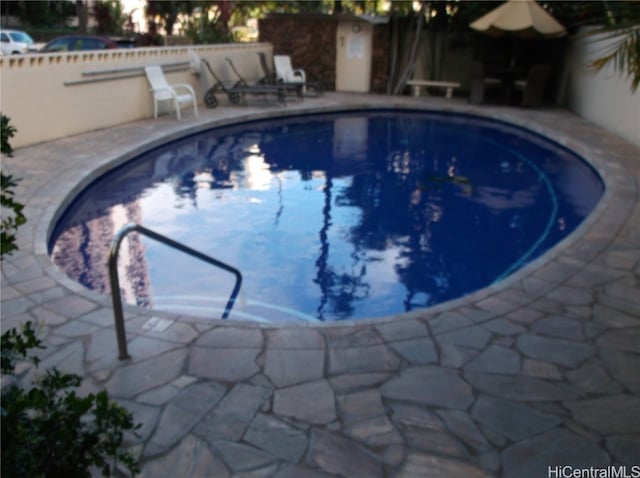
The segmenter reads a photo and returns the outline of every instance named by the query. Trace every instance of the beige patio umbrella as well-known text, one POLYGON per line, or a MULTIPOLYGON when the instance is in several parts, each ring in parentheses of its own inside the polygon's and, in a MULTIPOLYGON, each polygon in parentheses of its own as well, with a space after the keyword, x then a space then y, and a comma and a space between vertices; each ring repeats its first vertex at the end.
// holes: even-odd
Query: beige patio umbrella
POLYGON ((510 0, 471 23, 469 27, 492 36, 499 36, 512 35, 523 39, 540 38, 556 38, 566 34, 565 28, 548 13, 534 0, 510 0))

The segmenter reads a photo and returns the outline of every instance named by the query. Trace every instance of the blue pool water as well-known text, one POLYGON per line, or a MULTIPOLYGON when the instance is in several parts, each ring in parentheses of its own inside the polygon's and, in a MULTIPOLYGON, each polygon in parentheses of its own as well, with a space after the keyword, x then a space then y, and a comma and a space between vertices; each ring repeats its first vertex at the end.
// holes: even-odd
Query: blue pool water
MULTIPOLYGON (((587 216, 604 192, 599 176, 575 154, 535 134, 507 124, 471 116, 410 111, 382 110, 273 119, 214 129, 155 148, 98 179, 75 199, 56 226, 50 245, 53 261, 70 277, 95 290, 109 294, 107 259, 110 241, 122 226, 133 221, 240 269, 245 279, 230 318, 269 321, 330 321, 382 316, 433 305, 468 294, 505 278, 562 240, 587 216)), ((220 317, 233 286, 232 276, 133 233, 121 248, 119 267, 123 299, 132 304, 209 317, 220 317)))

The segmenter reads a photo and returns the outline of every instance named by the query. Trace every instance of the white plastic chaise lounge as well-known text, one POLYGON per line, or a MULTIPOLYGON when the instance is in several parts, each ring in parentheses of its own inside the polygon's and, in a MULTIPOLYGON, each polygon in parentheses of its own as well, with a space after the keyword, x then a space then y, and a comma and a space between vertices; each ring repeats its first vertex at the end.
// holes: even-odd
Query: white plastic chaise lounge
POLYGON ((157 119, 158 115, 158 103, 169 100, 176 112, 177 119, 181 120, 181 112, 180 107, 184 104, 192 104, 194 111, 194 115, 198 117, 198 112, 195 92, 191 86, 187 84, 177 84, 171 85, 168 83, 160 66, 146 66, 145 72, 150 85, 154 103, 154 118, 157 119))
POLYGON ((277 81, 289 85, 298 85, 302 92, 309 90, 313 90, 316 95, 321 95, 321 90, 319 84, 312 82, 308 82, 306 78, 306 74, 304 70, 300 68, 293 69, 290 56, 286 55, 274 55, 273 57, 277 81))
POLYGON ((286 55, 273 55, 277 79, 285 83, 297 83, 303 85, 306 83, 306 75, 303 69, 293 69, 290 56, 286 55))

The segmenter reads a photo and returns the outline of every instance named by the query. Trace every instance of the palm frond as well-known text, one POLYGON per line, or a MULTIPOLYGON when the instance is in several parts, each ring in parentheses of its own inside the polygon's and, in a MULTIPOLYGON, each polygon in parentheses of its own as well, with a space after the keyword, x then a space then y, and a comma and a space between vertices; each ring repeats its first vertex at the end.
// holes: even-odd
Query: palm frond
MULTIPOLYGON (((597 71, 602 70, 606 65, 612 64, 615 70, 631 79, 631 90, 634 94, 640 84, 640 24, 636 24, 622 29, 613 31, 607 30, 605 34, 597 39, 600 41, 605 41, 615 39, 619 39, 608 47, 606 53, 602 56, 592 61, 590 66, 597 71)), ((592 34, 598 34, 598 31, 593 31, 592 34)))

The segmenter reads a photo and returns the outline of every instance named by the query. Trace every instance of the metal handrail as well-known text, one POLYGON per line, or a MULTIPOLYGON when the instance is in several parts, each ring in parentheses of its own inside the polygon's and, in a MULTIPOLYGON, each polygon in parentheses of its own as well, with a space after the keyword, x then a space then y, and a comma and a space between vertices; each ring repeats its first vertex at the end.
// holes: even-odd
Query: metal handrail
POLYGON ((130 358, 127 348, 123 309, 117 266, 118 255, 121 243, 128 234, 134 231, 151 238, 180 251, 190 255, 207 263, 225 270, 235 275, 236 279, 234 287, 226 306, 222 319, 226 319, 231 311, 240 289, 242 281, 242 275, 239 270, 231 266, 160 234, 138 224, 131 223, 124 226, 116 235, 111 244, 108 263, 116 333, 118 345, 119 359, 125 359, 130 358))
MULTIPOLYGON (((115 75, 119 74, 135 72, 140 73, 144 73, 144 65, 142 66, 138 66, 105 70, 82 72, 82 76, 92 76, 115 75)), ((163 71, 169 71, 187 69, 191 63, 187 62, 174 62, 172 63, 163 63, 157 65, 162 67, 163 71)))
MULTIPOLYGON (((62 84, 66 87, 69 86, 81 85, 93 83, 103 82, 140 77, 145 77, 144 66, 108 70, 85 72, 81 73, 83 77, 92 77, 87 79, 67 81, 62 84)), ((164 72, 175 72, 189 69, 189 62, 180 62, 176 63, 160 64, 164 72)))

